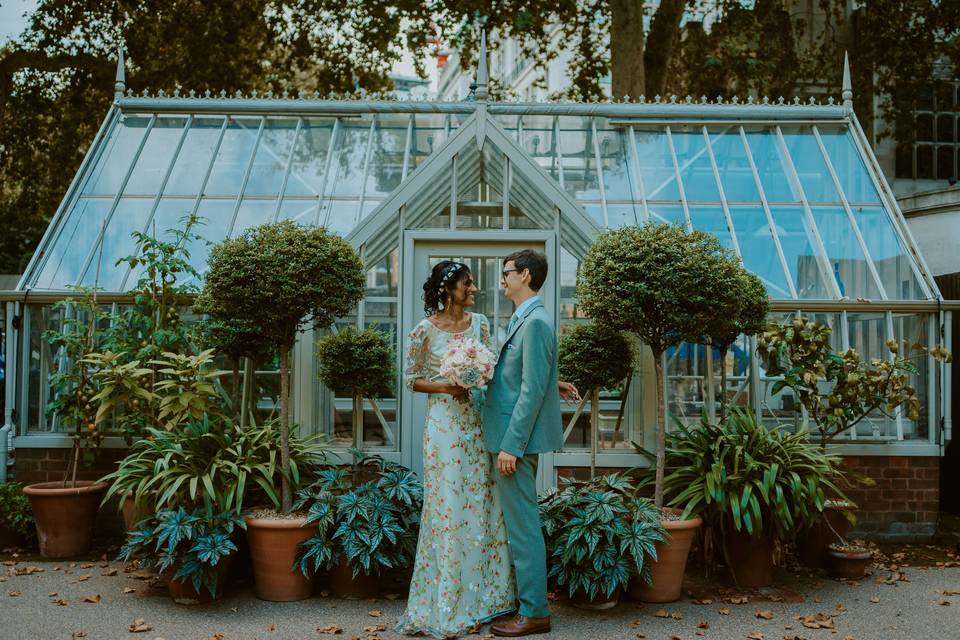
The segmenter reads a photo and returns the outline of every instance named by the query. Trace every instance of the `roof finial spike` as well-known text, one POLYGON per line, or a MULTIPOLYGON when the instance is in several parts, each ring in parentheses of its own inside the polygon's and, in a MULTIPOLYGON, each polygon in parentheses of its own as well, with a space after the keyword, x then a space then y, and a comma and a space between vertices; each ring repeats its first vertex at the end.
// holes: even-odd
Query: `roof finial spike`
POLYGON ((481 39, 478 57, 475 98, 480 101, 484 101, 488 99, 488 86, 489 80, 487 62, 487 48, 485 30, 481 31, 481 39))
POLYGON ((848 109, 853 109, 853 93, 850 70, 848 53, 845 50, 844 57, 843 75, 842 86, 842 96, 844 107, 848 109))
POLYGON ((125 75, 124 52, 122 45, 118 49, 118 53, 116 75, 114 90, 115 90, 115 100, 119 100, 122 98, 126 88, 125 81, 125 75))

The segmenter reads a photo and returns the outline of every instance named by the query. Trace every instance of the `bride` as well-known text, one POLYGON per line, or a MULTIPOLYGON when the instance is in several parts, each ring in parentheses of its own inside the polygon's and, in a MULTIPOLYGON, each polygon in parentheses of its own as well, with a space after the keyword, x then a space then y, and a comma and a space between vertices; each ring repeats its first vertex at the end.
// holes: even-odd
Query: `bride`
POLYGON ((467 389, 448 383, 438 371, 449 340, 468 338, 477 339, 493 349, 487 317, 465 310, 474 305, 477 290, 468 267, 460 262, 440 261, 433 269, 430 277, 423 286, 426 317, 411 331, 405 366, 405 384, 414 391, 428 394, 423 446, 424 501, 415 565, 406 609, 395 630, 408 635, 422 633, 439 638, 466 635, 473 627, 516 609, 516 595, 505 526, 490 457, 482 444, 480 400, 467 389))

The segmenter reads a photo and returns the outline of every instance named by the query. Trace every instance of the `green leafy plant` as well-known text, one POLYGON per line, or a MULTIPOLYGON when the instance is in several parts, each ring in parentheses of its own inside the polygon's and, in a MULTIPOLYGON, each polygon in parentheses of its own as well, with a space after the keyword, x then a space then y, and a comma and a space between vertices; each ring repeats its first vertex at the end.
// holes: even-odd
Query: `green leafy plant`
POLYGON ((174 509, 160 509, 155 515, 140 521, 134 531, 130 533, 120 551, 118 559, 128 561, 137 558, 142 568, 155 567, 161 572, 174 570, 173 579, 180 581, 190 580, 198 594, 204 587, 216 598, 218 577, 217 565, 225 558, 238 550, 231 538, 237 527, 247 528, 244 520, 236 511, 212 512, 202 507, 189 511, 181 507, 174 509))
POLYGON ((825 448, 834 438, 850 429, 875 412, 881 412, 889 417, 903 406, 908 418, 915 421, 919 418, 920 401, 909 377, 918 373, 917 361, 925 355, 939 361, 952 362, 951 354, 938 345, 929 350, 922 344, 909 345, 905 354, 900 354, 900 345, 892 340, 886 343, 892 357, 885 359, 873 358, 867 364, 853 348, 838 354, 830 343, 831 328, 801 316, 784 325, 772 324, 758 339, 758 354, 763 359, 768 375, 783 376, 770 390, 775 394, 787 387, 791 388, 819 432, 821 447, 825 448))
POLYGON ((19 536, 27 540, 32 540, 35 536, 35 526, 29 499, 22 492, 22 485, 18 483, 0 483, 0 526, 4 526, 19 536))
POLYGON ((640 576, 649 584, 653 581, 648 558, 656 559, 655 543, 665 539, 666 533, 659 521, 659 511, 648 499, 641 496, 635 484, 624 474, 613 474, 582 481, 564 479, 564 485, 559 491, 553 490, 542 495, 539 500, 540 517, 549 553, 549 575, 572 596, 578 592, 592 599, 601 594, 609 598, 619 588, 626 588, 632 575, 640 576))
POLYGON ((104 503, 115 495, 123 496, 132 491, 137 508, 145 507, 153 499, 160 508, 172 508, 202 504, 210 510, 241 512, 248 490, 258 487, 275 506, 281 505, 277 489, 284 473, 289 473, 289 481, 295 486, 312 482, 321 466, 326 463, 328 449, 322 437, 303 438, 290 437, 290 463, 286 472, 277 459, 280 434, 273 423, 243 427, 229 420, 213 421, 206 416, 172 430, 148 428, 146 437, 136 442, 127 456, 121 460, 116 470, 102 479, 111 484, 104 498, 104 503))
POLYGON ((295 567, 308 576, 322 568, 331 568, 343 559, 350 565, 354 578, 362 572, 368 575, 378 574, 387 569, 400 569, 412 566, 416 551, 423 497, 423 487, 414 473, 405 467, 374 456, 366 457, 356 451, 357 459, 350 467, 330 467, 321 471, 317 480, 313 485, 300 491, 294 509, 307 509, 307 524, 316 524, 318 534, 301 544, 295 567))
MULTIPOLYGON (((287 221, 252 228, 236 238, 226 240, 212 249, 205 281, 196 305, 218 318, 231 318, 251 323, 280 355, 280 440, 281 464, 285 469, 289 463, 289 407, 290 353, 299 331, 310 323, 319 329, 331 326, 337 317, 347 315, 362 298, 365 288, 363 263, 348 242, 322 228, 306 228, 287 221)), ((293 500, 292 488, 285 473, 282 484, 282 509, 289 513, 293 500)))

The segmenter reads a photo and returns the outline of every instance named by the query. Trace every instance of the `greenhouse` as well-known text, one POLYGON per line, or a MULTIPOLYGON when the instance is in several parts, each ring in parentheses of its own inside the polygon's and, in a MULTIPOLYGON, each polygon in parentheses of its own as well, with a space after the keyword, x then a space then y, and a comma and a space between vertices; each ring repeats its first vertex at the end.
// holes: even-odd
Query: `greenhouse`
MULTIPOLYGON (((100 302, 114 311, 132 302, 127 293, 139 274, 117 260, 138 250, 133 231, 162 237, 193 213, 201 218, 204 239, 190 246, 192 263, 202 275, 211 244, 279 219, 326 227, 352 242, 368 268, 366 298, 342 325, 374 326, 392 336, 401 372, 404 338, 423 316, 421 289, 432 263, 447 257, 468 263, 480 290, 475 311, 486 314, 502 339, 512 308, 498 288, 503 256, 518 248, 535 247, 548 255, 552 269, 541 295, 561 330, 584 320, 575 293, 578 262, 593 239, 605 229, 654 221, 712 233, 764 281, 772 301, 771 321, 801 314, 831 325, 836 348, 855 347, 864 358, 888 358, 887 340, 950 344, 948 313, 856 119, 848 87, 841 101, 660 99, 620 102, 505 102, 490 99, 482 68, 472 96, 460 102, 341 99, 286 95, 132 94, 118 74, 116 99, 16 290, 2 293, 8 369, 5 422, 15 430, 14 447, 69 447, 70 438, 48 412, 49 375, 59 356, 41 336, 66 321, 57 303, 79 286, 98 286, 100 302)), ((325 433, 346 449, 357 438, 364 448, 420 471, 424 402, 398 382, 394 396, 364 403, 363 434, 351 433, 352 398, 337 397, 318 382, 314 331, 301 334, 293 357, 293 419, 303 431, 325 433)), ((758 412, 769 424, 795 425, 801 417, 790 389, 778 391, 754 354, 754 338, 742 338, 721 362, 717 351, 687 344, 666 353, 666 409, 685 423, 714 415, 720 398, 758 412)), ((936 456, 949 433, 949 368, 929 358, 911 381, 922 399, 920 417, 877 415, 861 423, 842 440, 846 453, 936 456)), ((652 359, 646 352, 628 385, 601 394, 598 466, 625 467, 647 464, 630 443, 652 444, 657 419, 652 359)), ((541 483, 553 483, 559 470, 590 465, 589 407, 567 406, 566 447, 542 460, 541 483)), ((244 393, 258 417, 276 411, 277 370, 245 367, 244 393)), ((114 436, 105 445, 126 446, 114 436)))

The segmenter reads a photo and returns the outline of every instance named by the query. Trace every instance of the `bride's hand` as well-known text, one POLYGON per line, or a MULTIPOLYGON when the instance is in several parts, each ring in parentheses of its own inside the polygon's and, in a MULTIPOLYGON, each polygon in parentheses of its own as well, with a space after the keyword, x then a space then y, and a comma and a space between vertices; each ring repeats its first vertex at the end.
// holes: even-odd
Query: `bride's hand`
POLYGON ((455 398, 460 400, 464 399, 468 397, 470 393, 470 389, 454 384, 447 384, 447 393, 455 398))
POLYGON ((572 383, 560 381, 558 383, 560 397, 567 402, 576 402, 581 399, 578 390, 572 383))

